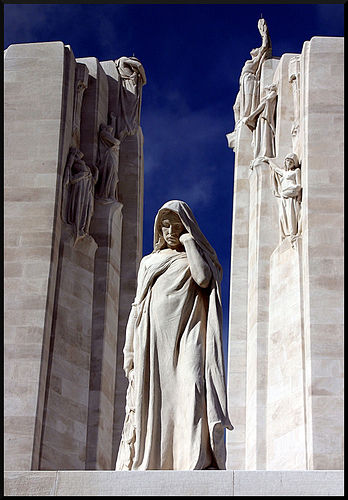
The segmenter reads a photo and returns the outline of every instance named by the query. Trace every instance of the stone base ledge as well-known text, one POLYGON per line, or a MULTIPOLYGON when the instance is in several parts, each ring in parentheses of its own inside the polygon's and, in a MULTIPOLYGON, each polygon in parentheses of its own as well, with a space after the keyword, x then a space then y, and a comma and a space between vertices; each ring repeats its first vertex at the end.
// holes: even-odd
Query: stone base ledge
POLYGON ((204 471, 8 471, 4 473, 4 496, 168 496, 172 495, 177 496, 343 496, 343 471, 327 471, 323 470, 309 471, 259 471, 229 470, 221 471, 208 470, 204 471))

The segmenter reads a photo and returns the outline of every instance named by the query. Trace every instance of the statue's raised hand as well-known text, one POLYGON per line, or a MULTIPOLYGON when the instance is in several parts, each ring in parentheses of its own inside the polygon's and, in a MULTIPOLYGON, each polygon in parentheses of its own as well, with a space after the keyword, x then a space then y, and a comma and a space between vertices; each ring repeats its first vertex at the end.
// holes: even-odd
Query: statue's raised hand
POLYGON ((268 29, 267 26, 265 19, 261 18, 258 22, 258 28, 261 35, 262 36, 266 34, 267 34, 268 29))

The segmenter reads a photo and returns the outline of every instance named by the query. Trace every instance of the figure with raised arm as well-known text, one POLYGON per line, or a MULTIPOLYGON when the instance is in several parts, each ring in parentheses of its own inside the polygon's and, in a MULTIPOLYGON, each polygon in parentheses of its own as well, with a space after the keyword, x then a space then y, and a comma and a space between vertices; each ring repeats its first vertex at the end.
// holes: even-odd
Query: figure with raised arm
POLYGON ((284 160, 284 168, 279 168, 272 160, 265 158, 264 160, 271 166, 271 177, 274 195, 279 199, 279 212, 280 242, 289 237, 292 245, 302 232, 301 215, 302 189, 301 180, 301 171, 298 159, 296 153, 289 153, 284 160))
POLYGON ((262 17, 258 22, 258 28, 261 36, 262 42, 260 47, 250 50, 251 59, 247 60, 243 66, 239 82, 240 86, 234 106, 235 122, 235 128, 242 119, 252 114, 259 104, 260 98, 260 89, 259 91, 261 68, 264 60, 270 58, 272 53, 271 42, 266 22, 262 17))

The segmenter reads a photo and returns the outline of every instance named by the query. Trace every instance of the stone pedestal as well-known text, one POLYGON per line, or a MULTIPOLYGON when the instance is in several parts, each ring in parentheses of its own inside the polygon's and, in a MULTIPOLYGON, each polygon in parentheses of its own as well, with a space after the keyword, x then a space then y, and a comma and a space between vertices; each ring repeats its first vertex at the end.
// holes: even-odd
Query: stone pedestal
POLYGON ((286 238, 273 252, 270 259, 270 296, 269 301, 271 305, 269 317, 267 393, 267 469, 272 471, 276 468, 285 470, 294 469, 303 470, 308 468, 306 440, 306 409, 303 377, 305 368, 304 357, 303 329, 302 248, 302 242, 300 238, 294 246, 286 238))
POLYGON ((97 245, 93 238, 88 236, 74 244, 74 238, 71 231, 64 231, 62 236, 54 312, 55 319, 50 341, 50 352, 42 436, 41 442, 39 470, 52 470, 56 468, 75 469, 84 469, 86 461, 86 448, 89 402, 89 382, 90 376, 94 273, 94 261, 97 245))
POLYGON ((249 223, 248 276, 248 298, 247 347, 246 370, 247 374, 246 397, 246 459, 245 468, 250 469, 266 469, 267 453, 266 433, 267 425, 267 371, 269 363, 268 356, 268 338, 269 312, 271 303, 269 293, 270 257, 278 239, 278 235, 274 228, 277 222, 277 214, 274 204, 274 199, 270 195, 271 191, 270 180, 270 166, 260 161, 249 170, 250 196, 249 223))
POLYGON ((24 490, 28 496, 183 496, 212 496, 216 497, 225 496, 343 496, 343 471, 217 471, 67 471, 9 472, 5 473, 5 496, 20 496, 24 490))
POLYGON ((126 394, 128 383, 123 370, 123 350, 125 339, 125 333, 131 306, 136 293, 137 273, 142 255, 142 248, 143 194, 143 135, 140 126, 136 134, 128 137, 121 143, 120 154, 119 184, 120 200, 124 207, 123 212, 121 260, 118 326, 117 361, 116 365, 115 408, 113 444, 113 462, 115 466, 124 421, 126 394))
POLYGON ((117 358, 118 321, 119 307, 122 228, 122 204, 118 202, 107 204, 96 200, 94 215, 90 230, 98 245, 94 263, 94 279, 92 325, 91 354, 91 368, 89 384, 89 411, 87 445, 87 469, 113 469, 113 453, 112 444, 113 424, 115 408, 115 389, 117 358))
POLYGON ((247 332, 248 292, 248 256, 249 234, 249 166, 252 159, 252 151, 249 147, 251 139, 251 132, 243 123, 237 133, 235 151, 233 210, 230 283, 229 336, 227 378, 228 411, 235 430, 226 433, 227 461, 227 468, 232 469, 245 467, 246 417, 246 392, 247 332))

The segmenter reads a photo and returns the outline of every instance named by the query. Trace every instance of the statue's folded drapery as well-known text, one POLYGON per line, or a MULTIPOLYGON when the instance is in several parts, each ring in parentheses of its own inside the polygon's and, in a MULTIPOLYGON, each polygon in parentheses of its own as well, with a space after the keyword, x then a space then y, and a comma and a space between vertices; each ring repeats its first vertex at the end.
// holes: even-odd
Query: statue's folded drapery
POLYGON ((285 163, 288 159, 293 161, 293 168, 287 169, 285 168, 281 169, 274 163, 270 160, 268 160, 271 167, 271 182, 274 194, 279 200, 279 216, 280 234, 281 240, 289 236, 293 239, 302 232, 302 226, 301 207, 302 197, 301 174, 297 154, 291 153, 285 157, 285 163))
MULTIPOLYGON (((126 418, 116 466, 117 469, 170 469, 179 470, 202 469, 209 467, 225 469, 224 428, 233 429, 227 415, 221 328, 222 324, 222 313, 220 291, 221 269, 214 251, 201 232, 188 206, 182 202, 173 201, 162 206, 178 213, 186 229, 194 238, 199 250, 212 271, 212 278, 207 288, 200 288, 192 278, 186 252, 170 253, 154 252, 142 259, 139 270, 137 292, 128 323, 126 336, 124 368, 130 380, 127 397, 126 418)), ((155 241, 157 230, 155 221, 155 241)))

